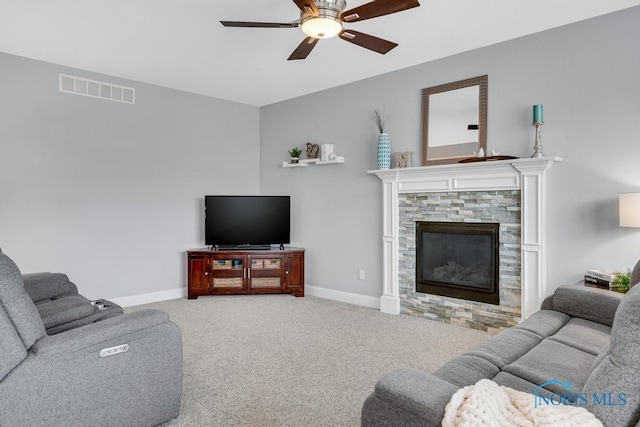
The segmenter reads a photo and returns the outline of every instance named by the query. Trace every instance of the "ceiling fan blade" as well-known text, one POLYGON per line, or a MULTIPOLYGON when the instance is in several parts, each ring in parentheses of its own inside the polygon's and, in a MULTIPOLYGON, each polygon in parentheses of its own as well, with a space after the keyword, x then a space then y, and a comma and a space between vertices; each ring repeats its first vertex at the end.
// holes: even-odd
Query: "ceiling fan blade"
POLYGON ((294 0, 294 2, 304 14, 314 17, 316 17, 319 15, 319 11, 314 1, 315 0, 294 0))
POLYGON ((398 44, 374 36, 351 30, 344 30, 338 35, 341 39, 381 54, 385 54, 397 46, 398 44))
POLYGON ((291 23, 277 23, 255 22, 233 21, 220 21, 223 26, 228 27, 237 27, 260 28, 295 28, 299 26, 299 23, 295 22, 291 23))
POLYGON ((307 37, 294 51, 287 60, 296 60, 305 59, 310 53, 313 49, 317 43, 319 39, 311 37, 307 37))
POLYGON ((345 22, 355 22, 395 13, 420 6, 419 2, 416 0, 376 0, 355 8, 343 12, 340 19, 345 22))

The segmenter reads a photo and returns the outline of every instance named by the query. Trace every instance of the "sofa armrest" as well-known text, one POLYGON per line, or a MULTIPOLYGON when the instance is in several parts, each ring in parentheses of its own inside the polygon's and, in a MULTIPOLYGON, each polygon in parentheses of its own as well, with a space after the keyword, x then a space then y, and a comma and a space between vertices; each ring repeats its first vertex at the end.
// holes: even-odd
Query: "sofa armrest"
POLYGON ((619 304, 623 297, 623 294, 607 290, 590 287, 579 284, 572 285, 564 285, 557 288, 552 297, 552 309, 564 313, 573 317, 577 317, 603 324, 609 326, 613 325, 613 320, 619 304))
POLYGON ((60 273, 40 272, 40 273, 23 274, 24 287, 31 299, 35 302, 57 298, 64 295, 78 295, 77 287, 69 280, 67 275, 60 273))
POLYGON ((157 425, 179 416, 182 388, 182 344, 180 330, 164 313, 154 310, 144 310, 132 314, 122 315, 40 339, 31 349, 27 357, 2 380, 3 399, 0 399, 0 425, 7 426, 38 425, 157 425), (126 351, 99 354, 103 349, 118 347, 127 344, 126 351))
POLYGON ((100 344, 113 342, 113 340, 119 340, 124 342, 133 334, 138 334, 149 328, 165 323, 170 323, 167 315, 161 311, 148 309, 124 315, 117 316, 58 334, 47 336, 37 341, 31 349, 35 355, 45 357, 61 353, 69 354, 93 348, 100 344))
POLYGON ((553 295, 549 295, 551 296, 547 296, 543 301, 541 305, 541 310, 553 310, 553 295))
POLYGON ((363 407, 362 420, 362 425, 373 426, 392 425, 399 420, 398 416, 408 422, 401 423, 405 425, 440 426, 444 416, 445 408, 453 394, 457 391, 458 387, 433 375, 410 369, 401 369, 392 372, 381 378, 376 385, 375 390, 369 403, 363 407))

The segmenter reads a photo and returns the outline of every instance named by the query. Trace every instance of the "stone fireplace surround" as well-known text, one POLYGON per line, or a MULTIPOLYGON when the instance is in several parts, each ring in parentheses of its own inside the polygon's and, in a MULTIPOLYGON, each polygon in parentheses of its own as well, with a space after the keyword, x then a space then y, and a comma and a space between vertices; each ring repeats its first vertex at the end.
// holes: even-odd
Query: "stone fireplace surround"
POLYGON ((543 299, 547 296, 546 259, 547 252, 545 244, 546 218, 546 171, 555 163, 562 161, 560 157, 545 157, 465 163, 411 168, 367 171, 382 180, 383 238, 383 293, 380 299, 380 310, 385 313, 400 314, 401 308, 399 278, 399 196, 404 193, 422 194, 456 192, 477 192, 503 190, 519 190, 521 198, 521 266, 520 283, 521 287, 520 316, 523 320, 538 310, 543 299))
POLYGON ((521 309, 520 281, 521 265, 521 211, 520 206, 521 190, 497 190, 489 191, 434 192, 426 193, 399 193, 399 255, 398 262, 399 294, 401 302, 401 313, 492 332, 516 325, 520 321, 521 309), (417 258, 416 248, 417 244, 416 221, 455 224, 498 224, 498 270, 497 268, 499 303, 484 302, 461 296, 441 296, 434 292, 417 290, 416 278, 417 258))

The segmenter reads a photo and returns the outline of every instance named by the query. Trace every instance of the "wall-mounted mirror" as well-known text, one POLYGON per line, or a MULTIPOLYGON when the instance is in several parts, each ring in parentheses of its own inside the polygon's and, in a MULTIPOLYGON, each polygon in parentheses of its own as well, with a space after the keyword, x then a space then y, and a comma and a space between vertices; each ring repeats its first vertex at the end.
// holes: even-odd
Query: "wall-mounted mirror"
POLYGON ((464 158, 471 157, 482 149, 486 154, 487 124, 487 107, 488 75, 477 77, 423 89, 422 94, 423 129, 422 160, 422 166, 455 163, 464 158))

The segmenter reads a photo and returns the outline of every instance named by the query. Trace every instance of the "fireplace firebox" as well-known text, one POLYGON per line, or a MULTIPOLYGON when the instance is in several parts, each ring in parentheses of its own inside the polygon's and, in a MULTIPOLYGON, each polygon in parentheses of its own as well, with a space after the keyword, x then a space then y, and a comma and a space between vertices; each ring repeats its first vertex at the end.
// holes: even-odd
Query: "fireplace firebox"
POLYGON ((426 222, 416 222, 416 292, 426 293, 499 305, 499 224, 493 223, 426 222))

